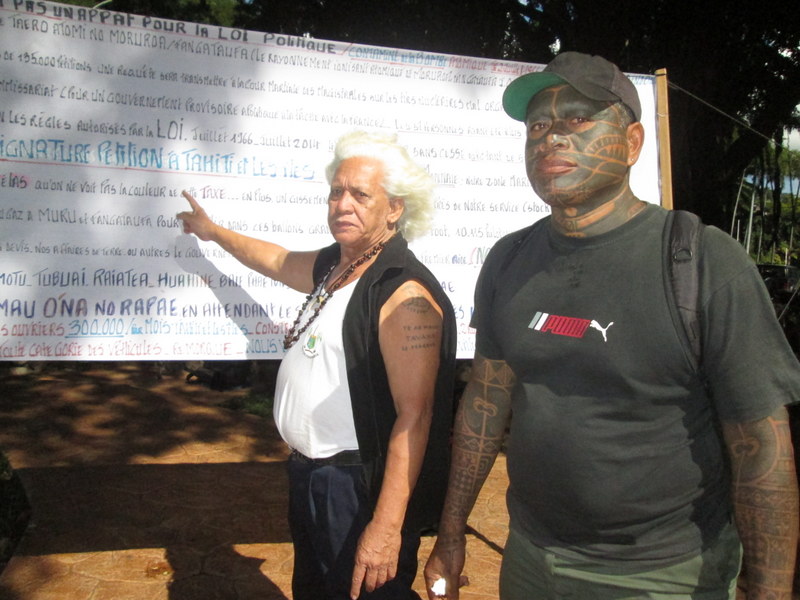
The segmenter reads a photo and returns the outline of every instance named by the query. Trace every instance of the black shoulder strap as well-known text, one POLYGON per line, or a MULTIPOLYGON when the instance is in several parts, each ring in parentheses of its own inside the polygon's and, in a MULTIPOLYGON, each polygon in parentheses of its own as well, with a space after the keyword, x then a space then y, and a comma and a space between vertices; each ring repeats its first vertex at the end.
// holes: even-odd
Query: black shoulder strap
POLYGON ((702 224, 698 216, 686 211, 674 210, 668 213, 664 231, 664 263, 665 285, 668 299, 675 323, 693 366, 698 370, 702 361, 699 297, 702 224))

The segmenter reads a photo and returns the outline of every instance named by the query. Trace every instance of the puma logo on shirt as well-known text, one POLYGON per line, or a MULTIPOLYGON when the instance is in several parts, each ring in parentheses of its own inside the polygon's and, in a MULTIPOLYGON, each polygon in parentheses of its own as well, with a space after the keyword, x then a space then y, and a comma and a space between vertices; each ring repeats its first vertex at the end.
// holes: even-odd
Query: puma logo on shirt
POLYGON ((597 330, 602 334, 604 342, 607 342, 607 333, 609 328, 614 324, 612 320, 605 328, 598 321, 571 317, 552 315, 548 313, 537 311, 527 328, 544 333, 549 333, 553 334, 579 338, 583 338, 587 330, 590 328, 597 330))

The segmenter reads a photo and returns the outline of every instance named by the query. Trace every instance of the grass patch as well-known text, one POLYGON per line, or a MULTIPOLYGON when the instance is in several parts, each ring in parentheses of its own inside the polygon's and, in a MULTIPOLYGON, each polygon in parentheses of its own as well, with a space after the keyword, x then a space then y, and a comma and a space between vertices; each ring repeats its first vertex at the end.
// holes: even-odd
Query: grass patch
POLYGON ((250 390, 246 395, 227 400, 223 405, 227 408, 244 412, 267 418, 271 417, 274 401, 274 397, 270 394, 250 390))

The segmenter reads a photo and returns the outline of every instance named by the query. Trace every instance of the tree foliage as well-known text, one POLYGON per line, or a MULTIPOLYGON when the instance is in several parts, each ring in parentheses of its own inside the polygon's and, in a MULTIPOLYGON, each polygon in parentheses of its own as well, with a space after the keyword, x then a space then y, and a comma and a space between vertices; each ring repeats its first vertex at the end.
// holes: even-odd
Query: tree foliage
POLYGON ((746 169, 740 183, 739 201, 733 212, 730 224, 730 233, 744 244, 757 262, 800 265, 800 244, 798 223, 800 219, 800 152, 787 150, 776 145, 765 148, 757 158, 746 169))
POLYGON ((318 38, 470 56, 500 56, 504 54, 510 13, 519 7, 517 0, 444 0, 432 1, 410 0, 377 1, 371 0, 312 0, 305 2, 286 0, 255 0, 240 6, 240 26, 278 33, 298 35, 308 34, 318 38))
POLYGON ((225 26, 234 26, 237 10, 240 0, 172 0, 168 1, 158 0, 111 0, 107 3, 102 4, 104 9, 162 18, 225 26))

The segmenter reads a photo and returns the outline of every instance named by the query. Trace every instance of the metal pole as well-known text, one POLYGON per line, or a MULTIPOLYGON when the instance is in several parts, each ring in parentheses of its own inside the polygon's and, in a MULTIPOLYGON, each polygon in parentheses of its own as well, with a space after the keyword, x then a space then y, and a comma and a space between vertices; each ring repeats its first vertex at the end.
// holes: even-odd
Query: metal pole
POLYGON ((745 172, 744 171, 740 180, 740 184, 738 189, 735 203, 732 216, 731 229, 731 236, 733 236, 734 227, 736 220, 736 214, 742 189, 745 176, 745 172))
POLYGON ((750 252, 750 245, 752 232, 754 205, 756 193, 756 188, 754 184, 753 191, 751 196, 750 213, 745 238, 745 247, 749 255, 750 252))

